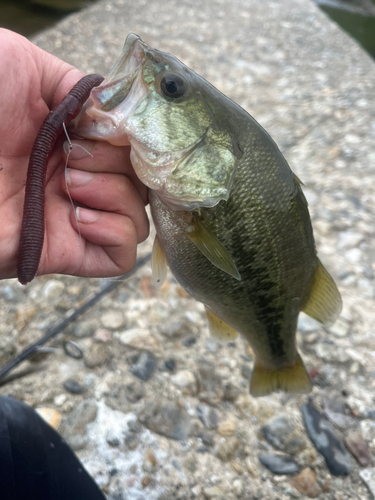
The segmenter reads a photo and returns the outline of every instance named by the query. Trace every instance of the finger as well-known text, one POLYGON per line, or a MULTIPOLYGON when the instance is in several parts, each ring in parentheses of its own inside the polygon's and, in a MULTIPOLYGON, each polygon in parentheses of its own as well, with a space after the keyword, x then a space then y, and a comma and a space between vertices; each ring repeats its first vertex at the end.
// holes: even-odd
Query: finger
POLYGON ((131 164, 130 157, 130 146, 121 147, 112 145, 106 142, 86 140, 73 140, 71 150, 68 142, 64 142, 64 152, 68 157, 68 164, 70 168, 95 172, 104 172, 125 174, 130 179, 141 195, 144 203, 147 204, 147 189, 143 183, 137 177, 131 164))
POLYGON ((88 207, 129 217, 134 223, 137 235, 138 244, 147 238, 149 230, 149 224, 143 201, 139 193, 127 176, 117 174, 97 173, 97 174, 69 168, 66 170, 65 177, 63 181, 63 188, 66 192, 66 186, 68 186, 70 196, 77 202, 88 207))
POLYGON ((137 234, 133 221, 128 217, 117 214, 104 212, 77 207, 76 211, 71 216, 71 223, 86 241, 83 262, 76 274, 93 277, 114 276, 127 273, 133 269, 136 260, 137 234))

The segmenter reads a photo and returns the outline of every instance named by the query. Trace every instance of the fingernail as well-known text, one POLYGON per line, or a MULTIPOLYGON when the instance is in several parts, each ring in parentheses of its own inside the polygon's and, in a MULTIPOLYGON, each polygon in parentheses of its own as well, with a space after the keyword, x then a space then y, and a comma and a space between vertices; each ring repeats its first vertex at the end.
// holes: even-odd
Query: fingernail
POLYGON ((66 182, 69 187, 77 187, 82 186, 90 182, 93 178, 93 174, 90 172, 67 168, 65 171, 65 176, 66 182))
POLYGON ((64 141, 63 147, 64 151, 67 156, 69 155, 69 160, 77 160, 85 158, 88 156, 92 156, 91 152, 94 146, 95 142, 87 140, 88 141, 83 141, 73 140, 70 145, 68 141, 64 141))
POLYGON ((85 223, 91 223, 95 222, 98 218, 99 216, 98 212, 80 207, 76 207, 76 217, 78 221, 78 222, 85 223))

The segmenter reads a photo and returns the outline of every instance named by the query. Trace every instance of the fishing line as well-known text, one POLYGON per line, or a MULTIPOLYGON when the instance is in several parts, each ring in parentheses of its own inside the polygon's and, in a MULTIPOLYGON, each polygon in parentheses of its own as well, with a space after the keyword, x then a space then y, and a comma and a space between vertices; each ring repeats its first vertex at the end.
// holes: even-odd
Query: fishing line
MULTIPOLYGON (((41 345, 42 345, 62 331, 72 322, 98 302, 103 296, 109 293, 119 286, 122 282, 131 277, 144 265, 151 259, 151 253, 149 253, 138 259, 133 270, 128 273, 114 279, 109 282, 90 299, 85 302, 85 303, 57 325, 50 330, 41 338, 36 342, 27 348, 18 356, 12 360, 4 367, 0 371, 0 386, 4 385, 17 376, 8 377, 4 380, 5 375, 9 373, 13 369, 23 361, 27 359, 36 353, 41 345)), ((70 356, 72 353, 70 348, 75 346, 69 345, 68 348, 70 356)), ((65 352, 67 348, 65 343, 65 352)))
MULTIPOLYGON (((79 147, 84 150, 87 154, 93 158, 93 155, 85 148, 81 145, 72 143, 69 136, 64 121, 62 124, 64 132, 66 136, 69 147, 69 151, 68 151, 64 168, 65 176, 65 185, 68 196, 73 209, 74 216, 76 223, 80 241, 80 245, 82 250, 83 256, 85 251, 85 244, 81 233, 79 224, 76 212, 76 207, 72 199, 69 189, 67 179, 67 167, 70 155, 73 149, 73 146, 79 147)), ((84 276, 89 279, 88 273, 84 276)))

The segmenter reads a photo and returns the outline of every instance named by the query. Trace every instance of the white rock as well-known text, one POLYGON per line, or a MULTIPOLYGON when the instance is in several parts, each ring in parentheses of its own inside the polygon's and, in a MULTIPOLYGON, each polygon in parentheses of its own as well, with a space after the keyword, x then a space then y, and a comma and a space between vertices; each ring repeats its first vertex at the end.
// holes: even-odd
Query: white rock
POLYGON ((112 310, 111 310, 102 315, 101 320, 102 325, 106 328, 113 329, 117 329, 121 327, 125 324, 125 319, 123 315, 120 311, 112 310))
POLYGON ((365 483, 374 497, 375 499, 375 468, 367 468, 369 469, 364 469, 359 472, 359 474, 362 479, 365 483))
POLYGON ((58 280, 54 279, 47 281, 42 290, 42 295, 46 298, 55 298, 61 295, 61 294, 65 288, 65 287, 64 283, 58 280))
POLYGON ((349 332, 350 326, 348 322, 343 318, 339 317, 336 321, 329 329, 330 333, 331 333, 337 337, 342 337, 346 336, 349 332))
POLYGON ((119 338, 120 342, 124 344, 128 344, 136 338, 148 336, 150 333, 148 329, 136 328, 132 328, 128 330, 127 330, 120 334, 119 338))
POLYGON ((62 406, 65 402, 67 398, 68 397, 64 394, 60 394, 54 398, 54 404, 57 406, 62 406))
POLYGON ((243 484, 242 480, 238 479, 237 479, 233 481, 233 490, 236 495, 238 495, 242 494, 243 490, 243 484))
POLYGON ((171 376, 171 380, 173 384, 182 389, 186 388, 194 392, 195 392, 196 388, 196 380, 195 376, 191 371, 187 370, 182 370, 171 376))

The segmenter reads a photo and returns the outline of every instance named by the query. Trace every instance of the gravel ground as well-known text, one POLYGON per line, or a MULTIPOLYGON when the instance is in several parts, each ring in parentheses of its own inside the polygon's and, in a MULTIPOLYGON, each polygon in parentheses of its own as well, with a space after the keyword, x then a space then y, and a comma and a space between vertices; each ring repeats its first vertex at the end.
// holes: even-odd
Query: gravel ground
MULTIPOLYGON (((375 401, 374 397, 375 377, 375 135, 374 62, 309 0, 239 1, 204 0, 198 9, 192 1, 147 2, 104 1, 68 19, 35 39, 36 44, 88 72, 107 73, 130 30, 137 33, 151 45, 174 54, 245 108, 265 127, 281 148, 295 173, 304 182, 320 258, 336 280, 345 303, 340 319, 328 330, 301 314, 297 337, 299 348, 315 383, 310 396, 274 395, 254 400, 247 391, 254 358, 242 339, 222 346, 209 337, 203 306, 187 296, 171 276, 157 295, 151 284, 148 264, 48 344, 52 349, 20 367, 30 372, 0 388, 2 393, 16 397, 45 413, 41 408, 53 408, 62 419, 59 430, 111 500, 279 499, 318 497, 323 500, 370 499, 375 497, 375 401), (85 353, 82 361, 64 355, 62 340, 74 340, 85 353)), ((24 288, 13 279, 0 283, 0 363, 6 362, 74 310, 103 286, 103 281, 61 276, 44 276, 24 288)), ((151 238, 139 248, 142 256, 151 250, 151 238)))

